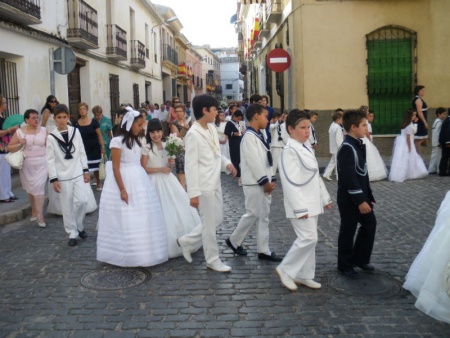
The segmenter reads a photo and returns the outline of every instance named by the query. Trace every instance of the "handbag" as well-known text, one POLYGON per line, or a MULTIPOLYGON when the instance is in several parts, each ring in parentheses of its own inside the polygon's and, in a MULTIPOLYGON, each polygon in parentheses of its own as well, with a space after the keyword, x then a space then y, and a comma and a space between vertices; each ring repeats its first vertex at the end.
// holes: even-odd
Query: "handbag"
POLYGON ((22 149, 19 150, 13 153, 11 152, 7 153, 5 157, 5 160, 12 168, 17 169, 22 169, 24 159, 26 156, 23 151, 22 149))
POLYGON ((105 154, 103 154, 102 157, 99 167, 99 178, 100 180, 104 180, 106 177, 106 166, 107 158, 105 154))

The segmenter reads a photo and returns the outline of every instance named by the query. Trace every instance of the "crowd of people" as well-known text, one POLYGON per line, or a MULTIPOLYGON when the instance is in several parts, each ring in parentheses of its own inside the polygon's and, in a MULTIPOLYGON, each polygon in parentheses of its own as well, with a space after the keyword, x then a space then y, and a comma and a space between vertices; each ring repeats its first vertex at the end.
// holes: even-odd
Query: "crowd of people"
MULTIPOLYGON (((279 263, 275 270, 285 288, 294 291, 301 285, 314 289, 322 288, 315 280, 315 248, 318 240, 317 231, 319 214, 332 207, 332 200, 322 179, 331 181, 334 174, 338 181, 337 202, 341 220, 338 241, 337 269, 345 278, 361 278, 357 268, 369 272, 376 270, 371 261, 377 222, 373 208, 375 201, 369 182, 385 179, 396 182, 424 177, 429 174, 449 175, 450 137, 450 119, 445 109, 436 109, 436 120, 433 124, 431 162, 427 170, 419 149, 428 138, 427 105, 423 100, 424 86, 417 86, 411 109, 405 112, 393 150, 392 164, 389 173, 373 141, 371 124, 376 116, 366 105, 354 110, 335 109, 329 130, 330 160, 324 172, 320 174, 315 152, 319 143, 315 126, 318 116, 314 111, 294 109, 288 113, 275 111, 268 104, 268 96, 253 94, 247 102, 232 102, 223 111, 214 97, 199 95, 184 106, 177 97, 161 105, 144 103, 136 110, 130 105, 123 105, 116 117, 117 124, 113 126, 110 119, 104 116, 101 106, 94 106, 90 116, 88 104, 81 102, 78 106, 78 118, 71 126, 69 109, 50 94, 40 114, 31 108, 24 113, 25 124, 21 127, 0 128, 3 145, 0 156, 2 177, 0 195, 2 202, 9 203, 14 200, 4 162, 4 154, 22 149, 27 154, 20 175, 23 188, 27 191, 32 210, 31 221, 37 221, 39 227, 45 227, 44 213, 45 185, 49 182, 49 210, 62 215, 64 227, 69 236, 68 245, 73 246, 88 236, 84 228, 84 216, 97 208, 90 181, 92 173, 96 191, 100 192, 97 244, 97 260, 122 267, 156 265, 182 255, 191 264, 193 252, 203 247, 207 268, 221 272, 228 272, 232 269, 221 260, 215 231, 222 221, 221 171, 237 177, 245 198, 245 212, 225 244, 237 255, 249 255, 243 244, 250 230, 255 226, 257 230, 256 246, 258 259, 279 263), (270 249, 269 234, 271 196, 277 181, 277 170, 283 191, 286 218, 290 220, 297 237, 284 257, 270 249), (184 141, 183 150, 174 157, 168 155, 164 137, 171 133, 184 141), (99 178, 99 167, 103 158, 107 159, 105 182, 99 178)), ((4 125, 2 113, 6 108, 6 101, 1 95, 0 122, 4 125)))

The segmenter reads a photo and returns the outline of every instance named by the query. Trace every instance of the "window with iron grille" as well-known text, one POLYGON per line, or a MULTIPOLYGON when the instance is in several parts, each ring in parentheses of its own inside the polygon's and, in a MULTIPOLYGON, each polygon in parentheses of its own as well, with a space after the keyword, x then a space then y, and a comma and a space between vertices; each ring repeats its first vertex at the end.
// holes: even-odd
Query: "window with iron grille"
POLYGON ((395 134, 399 133, 403 112, 411 106, 412 92, 417 79, 416 70, 417 64, 415 54, 416 56, 417 35, 415 32, 399 26, 385 26, 374 31, 366 36, 367 60, 368 69, 367 84, 367 89, 369 101, 369 106, 374 112, 376 117, 373 124, 373 130, 375 134, 395 134))
POLYGON ((139 94, 139 84, 135 84, 137 83, 133 84, 133 104, 135 109, 139 109, 140 105, 139 94))

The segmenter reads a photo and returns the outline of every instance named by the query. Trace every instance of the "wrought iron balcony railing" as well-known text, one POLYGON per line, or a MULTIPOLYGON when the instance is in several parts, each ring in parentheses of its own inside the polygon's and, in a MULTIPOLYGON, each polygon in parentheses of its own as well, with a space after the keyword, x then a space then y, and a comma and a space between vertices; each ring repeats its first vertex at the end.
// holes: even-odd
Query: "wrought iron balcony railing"
POLYGON ((69 43, 83 49, 91 49, 98 48, 98 26, 97 11, 89 5, 84 0, 69 0, 69 27, 67 31, 67 39, 69 43))
POLYGON ((126 31, 114 24, 107 24, 107 44, 106 53, 109 58, 117 60, 127 60, 127 46, 126 31))
POLYGON ((133 68, 140 69, 145 68, 146 65, 145 60, 145 45, 141 42, 137 40, 132 40, 130 41, 131 45, 131 53, 130 64, 133 68))
POLYGON ((281 16, 282 12, 282 0, 266 0, 266 20, 269 24, 270 23, 276 22, 281 16))
POLYGON ((177 66, 178 64, 178 54, 175 50, 174 48, 167 44, 166 43, 163 47, 163 61, 169 61, 173 64, 177 66))
POLYGON ((28 25, 41 23, 40 0, 0 0, 0 15, 11 20, 19 23, 28 25))

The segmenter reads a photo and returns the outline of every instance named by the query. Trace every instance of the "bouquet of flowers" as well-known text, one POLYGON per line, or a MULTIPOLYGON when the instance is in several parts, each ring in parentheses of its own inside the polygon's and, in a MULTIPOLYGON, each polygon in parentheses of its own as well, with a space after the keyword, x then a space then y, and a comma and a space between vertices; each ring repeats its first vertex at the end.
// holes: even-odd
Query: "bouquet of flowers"
POLYGON ((167 139, 166 138, 166 143, 165 150, 167 151, 168 155, 172 157, 175 157, 184 151, 184 141, 175 134, 171 133, 167 139))

